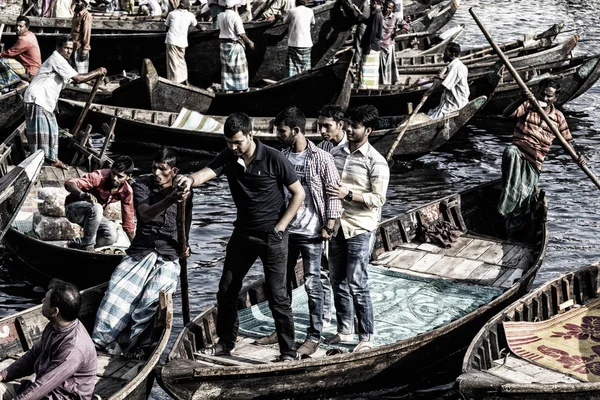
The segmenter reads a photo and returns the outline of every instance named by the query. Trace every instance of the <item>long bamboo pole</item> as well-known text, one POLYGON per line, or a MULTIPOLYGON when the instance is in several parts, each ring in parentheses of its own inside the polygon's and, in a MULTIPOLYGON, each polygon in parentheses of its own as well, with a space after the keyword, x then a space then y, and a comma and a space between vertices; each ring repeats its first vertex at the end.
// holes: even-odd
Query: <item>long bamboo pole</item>
MULTIPOLYGON (((597 177, 584 162, 582 162, 579 155, 560 133, 554 122, 550 120, 543 108, 539 104, 532 94, 530 102, 533 104, 537 111, 558 139, 560 143, 567 152, 596 186, 600 189, 600 182, 597 177)), ((531 94, 530 90, 520 77, 517 72, 492 38, 485 27, 476 14, 472 7, 468 10, 486 38, 522 90, 531 94)))

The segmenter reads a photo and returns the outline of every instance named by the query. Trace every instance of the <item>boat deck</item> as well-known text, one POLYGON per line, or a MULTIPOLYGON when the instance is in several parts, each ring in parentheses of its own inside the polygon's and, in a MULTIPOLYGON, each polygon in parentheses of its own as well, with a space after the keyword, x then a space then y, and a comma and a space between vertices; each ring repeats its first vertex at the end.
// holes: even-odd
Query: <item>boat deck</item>
MULTIPOLYGON (((473 307, 477 307, 500 294, 522 275, 523 271, 531 262, 534 250, 530 245, 504 241, 473 233, 465 232, 448 249, 433 244, 415 242, 405 243, 391 251, 382 254, 371 265, 369 275, 376 327, 375 345, 379 346, 395 342, 441 326, 464 315, 473 307)), ((262 303, 239 311, 240 331, 234 354, 230 356, 210 356, 194 350, 194 360, 204 368, 243 367, 277 361, 279 354, 278 344, 259 346, 254 343, 257 337, 270 334, 274 329, 271 315, 266 304, 262 303)), ((299 344, 304 340, 306 327, 308 323, 308 308, 304 287, 294 289, 292 304, 296 329, 296 340, 299 344)), ((350 351, 359 340, 356 334, 353 343, 341 345, 326 345, 322 342, 317 352, 311 358, 322 358, 330 354, 350 351)), ((325 327, 321 335, 326 339, 336 334, 335 320, 333 324, 325 327)))
POLYGON ((493 367, 484 372, 493 376, 504 380, 508 383, 518 383, 522 384, 531 383, 544 383, 548 384, 567 383, 579 383, 579 380, 562 373, 539 366, 510 353, 506 357, 493 361, 493 367))

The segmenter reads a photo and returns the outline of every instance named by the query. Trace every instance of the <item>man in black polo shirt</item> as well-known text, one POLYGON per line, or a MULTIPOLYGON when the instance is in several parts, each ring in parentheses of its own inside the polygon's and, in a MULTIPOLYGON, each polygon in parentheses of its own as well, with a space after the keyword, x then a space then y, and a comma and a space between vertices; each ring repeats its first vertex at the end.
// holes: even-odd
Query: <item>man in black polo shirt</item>
POLYGON ((288 236, 286 229, 304 201, 305 194, 290 162, 278 151, 253 138, 252 121, 245 113, 233 113, 226 119, 224 126, 224 133, 228 146, 206 167, 186 177, 179 176, 176 184, 184 189, 184 193, 191 187, 197 187, 214 178, 226 174, 232 196, 238 210, 234 230, 227 246, 225 262, 217 296, 218 304, 217 329, 220 343, 202 350, 208 355, 230 354, 234 348, 239 326, 236 303, 245 276, 258 257, 262 259, 266 283, 269 288, 267 292, 269 304, 275 323, 282 361, 289 361, 297 358, 291 302, 286 289, 286 268, 288 248, 288 236), (289 190, 291 196, 287 208, 283 191, 284 185, 289 190))

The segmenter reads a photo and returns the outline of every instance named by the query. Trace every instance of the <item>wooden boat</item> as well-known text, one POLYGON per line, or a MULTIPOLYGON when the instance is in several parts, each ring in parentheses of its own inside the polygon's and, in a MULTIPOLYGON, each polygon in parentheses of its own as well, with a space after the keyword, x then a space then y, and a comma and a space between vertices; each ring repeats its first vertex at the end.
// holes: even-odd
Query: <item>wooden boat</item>
MULTIPOLYGON (((449 0, 438 4, 428 9, 424 10, 414 15, 410 15, 410 32, 416 32, 430 31, 432 32, 437 31, 443 27, 454 15, 460 6, 461 0, 449 0)), ((405 16, 409 14, 405 12, 405 16)))
MULTIPOLYGON (((68 171, 48 166, 43 166, 29 193, 21 210, 6 233, 4 240, 6 246, 16 258, 33 271, 37 280, 47 282, 52 278, 58 278, 75 284, 80 288, 93 286, 109 280, 112 273, 124 256, 124 250, 128 244, 124 235, 120 235, 119 241, 105 251, 88 252, 65 247, 65 241, 41 241, 36 235, 32 234, 33 215, 37 210, 37 193, 40 188, 47 187, 62 187, 65 181, 72 177, 79 177, 88 171, 81 168, 71 167, 68 171), (48 260, 60 260, 60 262, 48 262, 48 260), (94 271, 93 275, 88 271, 94 271)), ((24 131, 25 127, 23 122, 3 143, 2 148, 9 148, 12 155, 12 161, 16 163, 23 154, 25 136, 24 131)), ((62 158, 74 153, 72 147, 76 147, 78 151, 83 151, 81 146, 74 144, 69 134, 63 132, 59 150, 62 158)), ((99 161, 92 152, 87 151, 88 158, 84 157, 86 165, 89 159, 93 168, 99 167, 99 161)))
MULTIPOLYGON (((154 381, 154 369, 167 345, 172 327, 173 314, 172 295, 161 292, 156 315, 149 329, 143 333, 144 337, 137 353, 143 354, 143 359, 134 359, 121 356, 114 356, 98 351, 98 368, 94 393, 94 399, 119 400, 144 400, 148 398, 154 381)), ((5 335, 0 336, 0 362, 3 368, 8 366, 40 340, 48 320, 42 316, 42 306, 38 305, 0 320, 0 326, 5 335)), ((82 291, 82 304, 79 319, 90 333, 93 329, 96 313, 108 285, 106 284, 82 291)))
MULTIPOLYGON (((559 107, 583 94, 597 82, 600 77, 600 55, 574 57, 564 62, 536 65, 519 71, 519 74, 532 92, 537 94, 543 81, 550 78, 558 80, 561 86, 555 105, 559 107)), ((521 97, 522 91, 511 75, 505 75, 502 81, 498 86, 491 100, 483 107, 482 112, 488 114, 501 114, 507 106, 521 97)))
MULTIPOLYGON (((456 383, 464 399, 510 399, 514 400, 543 399, 569 399, 574 400, 595 399, 600 397, 600 385, 596 382, 582 381, 579 376, 552 370, 517 356, 509 350, 502 321, 515 322, 551 321, 590 303, 597 300, 599 295, 599 267, 597 263, 566 274, 544 284, 525 297, 507 307, 490 319, 474 338, 465 356, 461 374, 456 383)), ((594 361, 580 358, 575 362, 586 371, 586 364, 594 361)), ((588 332, 593 336, 597 336, 594 324, 588 332)), ((556 330, 561 331, 563 325, 557 322, 556 330)), ((566 353, 565 364, 572 358, 566 353)), ((594 368, 591 364, 587 366, 589 372, 594 368)), ((540 345, 545 345, 545 341, 541 338, 540 345)))
MULTIPOLYGON (((580 35, 575 35, 561 43, 548 46, 550 38, 538 40, 539 45, 529 48, 527 44, 510 46, 506 52, 514 68, 522 68, 530 65, 561 61, 568 57, 577 44, 580 38, 580 35)), ((440 60, 434 60, 441 55, 427 55, 425 56, 408 57, 405 59, 398 59, 399 66, 398 69, 401 75, 408 74, 437 74, 448 65, 440 60)), ((479 73, 484 72, 499 60, 496 55, 485 52, 479 53, 475 52, 461 60, 468 68, 470 73, 479 73)))
MULTIPOLYGON (((160 385, 173 399, 235 399, 265 397, 290 398, 297 396, 316 397, 338 395, 345 391, 364 391, 389 385, 397 386, 415 382, 434 375, 440 370, 458 372, 461 359, 473 334, 493 315, 528 291, 544 257, 548 241, 544 201, 537 202, 527 237, 517 241, 505 240, 503 219, 496 212, 501 185, 498 180, 463 192, 450 195, 380 223, 369 271, 369 277, 375 313, 384 312, 387 320, 396 322, 395 327, 384 331, 376 318, 376 331, 383 336, 388 332, 398 334, 409 324, 408 320, 394 320, 395 310, 380 311, 379 305, 399 302, 400 291, 391 287, 396 279, 415 279, 454 288, 469 283, 482 290, 498 290, 498 295, 463 315, 451 317, 445 322, 431 329, 408 333, 406 337, 381 343, 375 338, 376 346, 371 350, 355 353, 345 352, 346 347, 327 353, 324 345, 309 358, 290 362, 271 362, 279 353, 277 345, 259 346, 252 343, 256 334, 245 328, 254 323, 253 314, 262 319, 265 297, 264 284, 260 282, 250 287, 240 295, 238 305, 242 323, 235 353, 231 356, 207 356, 198 351, 217 341, 215 328, 217 311, 216 305, 200 313, 178 336, 164 366, 158 367, 160 385), (422 241, 417 233, 436 223, 444 221, 457 227, 461 237, 447 249, 422 241), (385 278, 375 278, 378 273, 385 274, 385 278)), ((415 314, 450 315, 450 311, 425 294, 423 307, 415 314)), ((298 326, 301 315, 295 309, 297 338, 303 334, 298 326)), ((295 302, 304 290, 301 286, 293 295, 295 302)), ((335 327, 331 327, 322 336, 334 335, 335 327)), ((297 276, 298 285, 302 284, 301 276, 297 276)))
MULTIPOLYGON (((222 150, 226 145, 223 134, 209 131, 184 129, 172 126, 178 117, 177 113, 165 112, 92 104, 87 117, 95 125, 110 122, 113 116, 117 117, 116 130, 116 140, 144 146, 158 146, 165 145, 173 147, 182 153, 214 154, 222 150)), ((486 97, 482 96, 475 99, 462 109, 447 115, 443 118, 432 120, 426 117, 422 120, 411 123, 395 153, 395 157, 399 159, 415 158, 432 151, 448 141, 486 102, 486 97)), ((401 128, 405 115, 379 118, 380 129, 371 133, 370 140, 374 147, 385 155, 401 128)), ((253 122, 255 136, 264 143, 273 147, 280 147, 280 142, 272 125, 273 117, 254 117, 253 122)), ((76 119, 85 103, 61 99, 59 105, 63 118, 76 119)), ((318 130, 317 119, 307 118, 306 137, 316 143, 323 139, 318 130)), ((224 123, 226 116, 208 116, 215 121, 224 123)))
POLYGON ((23 106, 23 97, 26 87, 23 87, 4 94, 0 94, 0 131, 15 125, 23 115, 24 111, 23 106))
POLYGON ((138 82, 116 92, 110 104, 139 108, 146 108, 162 111, 178 112, 184 107, 203 113, 215 115, 227 115, 234 111, 247 113, 254 116, 272 116, 288 106, 295 105, 299 107, 309 116, 316 116, 321 107, 326 104, 336 104, 346 109, 348 105, 353 78, 349 72, 352 52, 346 52, 343 59, 331 65, 310 70, 267 86, 241 93, 213 92, 191 86, 175 83, 159 76, 150 60, 144 60, 141 76, 138 82), (313 88, 319 88, 318 97, 314 94, 313 88), (137 98, 133 105, 129 100, 133 98, 137 98), (125 100, 121 99, 124 94, 125 100))
MULTIPOLYGON (((409 112, 409 104, 414 105, 418 104, 427 90, 429 89, 430 85, 422 84, 414 77, 410 77, 415 80, 415 84, 406 87, 402 86, 381 87, 380 89, 353 89, 350 101, 350 107, 368 104, 375 106, 381 115, 388 115, 405 114, 409 112)), ((488 73, 472 74, 469 79, 470 99, 474 99, 480 96, 485 96, 490 99, 498 86, 501 75, 501 64, 497 63, 488 73)), ((439 105, 442 91, 437 91, 429 96, 421 108, 421 112, 426 112, 439 105)), ((427 76, 424 76, 425 82, 430 82, 427 76)))
POLYGON ((404 14, 407 15, 415 14, 421 11, 423 11, 432 6, 434 6, 442 2, 444 0, 403 0, 403 6, 404 14))
POLYGON ((455 41, 457 37, 461 34, 464 29, 464 23, 442 32, 421 32, 401 34, 394 37, 397 53, 404 56, 411 55, 423 55, 435 53, 443 53, 448 43, 455 41))
MULTIPOLYGON (((106 67, 111 74, 139 68, 144 58, 150 58, 159 69, 161 75, 166 75, 165 46, 166 27, 162 21, 156 21, 120 19, 98 19, 93 22, 91 43, 93 47, 90 58, 90 68, 106 67)), ((250 80, 251 85, 255 85, 265 78, 278 80, 282 78, 287 50, 288 36, 288 26, 280 21, 246 22, 244 26, 247 35, 255 44, 255 50, 247 52, 250 80)), ((338 2, 332 1, 314 8, 315 20, 312 30, 313 47, 311 55, 313 66, 320 66, 328 63, 350 34, 351 24, 343 15, 338 2)), ((198 29, 191 31, 188 38, 189 46, 186 51, 186 59, 188 67, 190 83, 200 87, 207 87, 216 82, 220 82, 220 64, 218 31, 211 30, 201 23, 198 29)), ((70 33, 71 19, 43 18, 32 18, 30 20, 30 30, 36 34, 44 60, 54 51, 56 36, 65 33, 70 33)), ((14 31, 14 16, 0 16, 0 23, 6 23, 6 28, 3 37, 7 47, 11 47, 16 39, 14 31)))
POLYGON ((33 154, 24 160, 15 167, 9 168, 9 161, 13 158, 11 146, 0 146, 0 239, 2 239, 19 211, 24 202, 31 187, 36 179, 44 160, 44 155, 43 151, 39 151, 33 154))

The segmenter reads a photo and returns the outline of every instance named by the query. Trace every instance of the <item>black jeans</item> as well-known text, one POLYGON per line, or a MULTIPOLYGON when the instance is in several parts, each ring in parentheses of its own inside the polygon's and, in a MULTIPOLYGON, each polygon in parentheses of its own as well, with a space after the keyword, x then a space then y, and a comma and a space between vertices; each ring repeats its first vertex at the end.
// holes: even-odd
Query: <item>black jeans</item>
POLYGON ((223 272, 219 285, 217 297, 218 302, 217 333, 219 337, 219 343, 229 348, 233 348, 238 334, 239 322, 237 311, 237 301, 242 285, 243 279, 258 257, 262 260, 265 278, 267 298, 275 323, 281 355, 296 356, 294 323, 292 316, 291 301, 286 289, 286 268, 288 248, 288 234, 285 232, 283 239, 279 239, 271 232, 244 232, 235 228, 227 246, 223 272))

